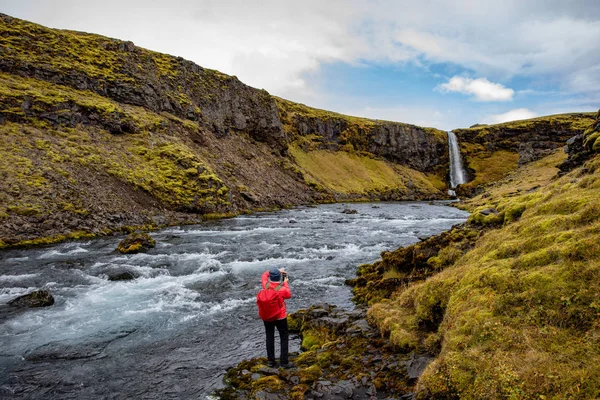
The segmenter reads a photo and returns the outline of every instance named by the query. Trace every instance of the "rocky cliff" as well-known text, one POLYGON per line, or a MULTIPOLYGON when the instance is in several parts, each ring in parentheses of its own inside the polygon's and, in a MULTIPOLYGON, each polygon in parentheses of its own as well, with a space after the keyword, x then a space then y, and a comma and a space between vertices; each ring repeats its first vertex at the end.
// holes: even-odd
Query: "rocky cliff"
POLYGON ((600 152, 600 109, 595 117, 595 121, 582 133, 575 135, 566 142, 565 150, 568 154, 568 158, 560 167, 563 172, 567 172, 581 165, 595 153, 600 152))
POLYGON ((569 139, 584 132, 588 128, 594 117, 594 113, 574 113, 554 115, 493 125, 478 125, 471 128, 454 130, 459 140, 462 154, 470 176, 470 182, 460 187, 458 192, 464 195, 471 195, 476 194, 478 186, 497 181, 503 178, 508 174, 515 171, 517 167, 537 160, 548 155, 558 148, 562 148, 569 139))
POLYGON ((86 33, 52 29, 0 14, 0 208, 0 246, 43 243, 139 228, 150 228, 172 223, 198 222, 200 218, 325 201, 360 199, 427 199, 444 197, 445 139, 435 130, 406 125, 359 119, 368 129, 358 129, 352 117, 337 115, 338 131, 327 121, 306 120, 306 128, 294 118, 303 135, 283 117, 282 101, 222 73, 201 67, 189 61, 137 47, 133 43, 86 33), (320 153, 300 150, 308 137, 310 141, 325 143, 320 153), (439 173, 431 176, 420 171, 437 166, 439 173), (332 175, 333 166, 344 166, 332 175))
POLYGON ((449 161, 447 136, 445 132, 434 128, 426 128, 403 123, 352 117, 313 108, 281 99, 277 99, 277 103, 286 132, 292 140, 297 140, 305 150, 324 149, 336 151, 341 150, 364 152, 383 157, 387 160, 403 165, 422 172, 429 172, 435 169, 446 169, 449 161))

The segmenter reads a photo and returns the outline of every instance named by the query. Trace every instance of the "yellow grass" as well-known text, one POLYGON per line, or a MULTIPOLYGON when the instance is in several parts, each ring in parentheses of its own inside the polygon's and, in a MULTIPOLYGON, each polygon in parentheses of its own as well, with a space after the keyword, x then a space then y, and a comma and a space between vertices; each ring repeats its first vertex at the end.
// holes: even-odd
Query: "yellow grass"
POLYGON ((294 146, 290 146, 290 153, 294 158, 297 164, 304 174, 306 179, 335 192, 343 194, 363 194, 373 191, 385 191, 396 189, 408 191, 409 181, 423 192, 432 194, 437 192, 439 188, 445 185, 436 177, 427 175, 406 167, 394 165, 384 161, 345 152, 332 152, 324 150, 305 152, 294 146))

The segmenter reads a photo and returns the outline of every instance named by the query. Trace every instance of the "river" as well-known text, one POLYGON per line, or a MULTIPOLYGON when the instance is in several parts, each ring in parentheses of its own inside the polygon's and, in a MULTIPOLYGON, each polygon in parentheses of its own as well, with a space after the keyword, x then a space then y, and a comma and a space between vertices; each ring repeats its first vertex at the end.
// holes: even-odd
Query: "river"
MULTIPOLYGON (((83 242, 71 242, 42 248, 0 251, 0 398, 40 398, 51 399, 204 398, 221 385, 225 369, 245 359, 264 355, 264 336, 262 323, 258 320, 255 302, 262 272, 272 267, 285 267, 289 274, 293 298, 288 301, 288 312, 322 302, 328 302, 344 308, 352 308, 350 288, 344 285, 345 279, 353 277, 359 264, 378 260, 381 252, 417 242, 419 237, 437 234, 466 219, 467 213, 440 203, 392 202, 386 203, 336 204, 256 214, 184 227, 173 227, 152 233, 158 245, 146 254, 122 255, 114 251, 122 237, 109 237, 83 242), (49 288, 57 301, 52 307, 19 311, 5 305, 8 300, 42 287, 49 288), (127 271, 139 277, 132 281, 110 281, 106 277, 127 271), (357 210, 356 214, 341 213, 346 207, 357 210)), ((291 351, 298 351, 299 339, 291 341, 291 351)))

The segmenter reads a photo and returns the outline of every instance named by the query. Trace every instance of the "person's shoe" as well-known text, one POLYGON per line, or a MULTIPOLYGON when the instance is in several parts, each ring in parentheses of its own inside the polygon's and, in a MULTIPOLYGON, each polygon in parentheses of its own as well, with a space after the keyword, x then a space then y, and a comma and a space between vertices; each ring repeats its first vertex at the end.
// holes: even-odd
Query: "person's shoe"
POLYGON ((268 361, 267 365, 271 368, 276 368, 277 366, 277 365, 276 361, 268 361))
POLYGON ((281 366, 282 368, 289 369, 293 367, 294 365, 292 363, 288 362, 286 363, 282 363, 281 366))

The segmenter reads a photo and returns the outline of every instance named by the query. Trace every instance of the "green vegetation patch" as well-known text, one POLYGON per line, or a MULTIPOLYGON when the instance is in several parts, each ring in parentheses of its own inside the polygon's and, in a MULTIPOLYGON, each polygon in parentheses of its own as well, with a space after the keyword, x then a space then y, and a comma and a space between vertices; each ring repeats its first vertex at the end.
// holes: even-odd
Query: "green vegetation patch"
MULTIPOLYGON (((518 173, 488 193, 473 200, 468 206, 475 211, 469 222, 474 227, 483 223, 477 215, 484 208, 494 210, 497 221, 478 238, 473 248, 460 254, 438 251, 436 258, 446 257, 447 266, 426 280, 407 286, 400 286, 389 299, 374 304, 369 313, 370 319, 389 335, 391 342, 400 349, 424 347, 439 354, 417 383, 417 398, 536 398, 598 398, 600 394, 600 248, 597 237, 600 232, 600 174, 600 157, 595 157, 583 167, 553 181, 549 178, 547 161, 538 163, 538 187, 525 191, 513 190, 520 180, 518 173)), ((520 172, 524 177, 533 173, 537 166, 532 165, 520 172)), ((428 260, 437 265, 443 260, 428 260)), ((529 177, 528 185, 534 184, 534 179, 529 177)), ((555 154, 549 158, 558 161, 555 154)))
POLYGON ((383 193, 393 190, 400 190, 407 195, 413 192, 419 192, 431 196, 440 196, 439 189, 445 185, 434 175, 429 175, 401 166, 384 161, 365 156, 343 152, 334 152, 323 150, 318 150, 306 152, 292 145, 289 150, 298 166, 304 174, 306 181, 312 186, 323 187, 334 192, 344 194, 358 194, 367 195, 371 192, 378 192, 383 193))

